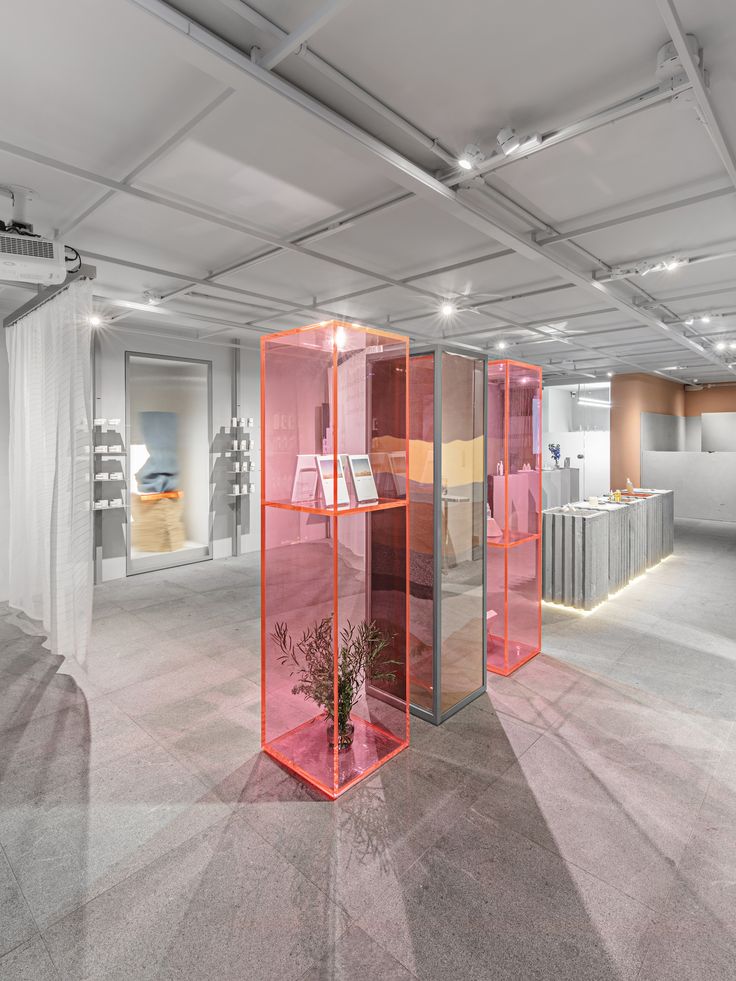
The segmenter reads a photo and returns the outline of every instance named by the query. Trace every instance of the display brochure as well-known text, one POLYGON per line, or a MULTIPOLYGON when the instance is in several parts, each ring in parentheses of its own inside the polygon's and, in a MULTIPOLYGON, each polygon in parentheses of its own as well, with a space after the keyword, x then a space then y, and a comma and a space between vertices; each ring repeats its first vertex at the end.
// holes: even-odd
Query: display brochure
MULTIPOLYGON (((335 464, 333 456, 316 456, 321 486, 327 508, 332 507, 334 499, 333 495, 335 479, 335 464)), ((337 506, 349 505, 350 501, 346 480, 342 464, 338 457, 337 464, 337 506)))
POLYGON ((366 455, 350 455, 348 458, 357 500, 361 503, 374 502, 379 498, 372 470, 370 458, 366 455))
POLYGON ((291 498, 292 503, 314 502, 317 496, 318 473, 316 459, 313 454, 298 454, 291 498))

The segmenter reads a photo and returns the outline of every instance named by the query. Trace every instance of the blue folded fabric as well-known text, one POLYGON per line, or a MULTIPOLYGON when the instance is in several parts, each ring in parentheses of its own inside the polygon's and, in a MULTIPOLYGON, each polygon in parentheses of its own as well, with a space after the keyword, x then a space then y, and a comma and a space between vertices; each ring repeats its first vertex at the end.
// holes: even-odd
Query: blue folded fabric
POLYGON ((139 414, 142 431, 149 458, 136 474, 139 491, 143 493, 161 493, 179 489, 179 472, 177 448, 178 434, 178 421, 176 413, 153 411, 144 411, 139 414))

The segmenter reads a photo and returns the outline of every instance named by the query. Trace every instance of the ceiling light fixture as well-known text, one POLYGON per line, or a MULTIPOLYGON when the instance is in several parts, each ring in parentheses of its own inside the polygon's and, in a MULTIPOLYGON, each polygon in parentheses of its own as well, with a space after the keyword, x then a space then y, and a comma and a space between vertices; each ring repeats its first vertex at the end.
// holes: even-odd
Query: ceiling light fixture
POLYGON ((448 301, 441 303, 440 310, 441 316, 448 317, 453 316, 457 312, 454 304, 448 301))
POLYGON ((102 321, 100 315, 93 314, 88 317, 88 323, 93 327, 97 327, 101 325, 102 321))
POLYGON ((709 314, 705 314, 700 317, 700 322, 703 324, 708 324, 711 322, 711 318, 709 314))
POLYGON ((503 127, 497 135, 497 142, 500 148, 505 155, 515 152, 521 145, 521 140, 517 135, 513 127, 503 127))
POLYGON ((476 144, 467 144, 458 159, 458 163, 459 167, 465 170, 472 170, 485 160, 485 156, 481 149, 476 144))
POLYGON ((614 375, 614 373, 609 371, 608 373, 607 371, 607 377, 612 378, 614 375))
POLYGON ((692 317, 688 317, 684 322, 686 325, 691 326, 694 324, 694 318, 692 317))
POLYGON ((729 345, 730 349, 736 349, 736 341, 732 341, 729 345))
POLYGON ((722 341, 716 343, 715 347, 717 351, 724 351, 726 348, 726 343, 722 341))
POLYGON ((160 295, 151 290, 147 290, 143 292, 143 296, 147 304, 152 306, 156 306, 161 303, 162 299, 160 295))
POLYGON ((507 348, 507 346, 508 346, 506 341, 501 340, 496 344, 496 348, 499 350, 503 350, 507 348))
POLYGON ((136 310, 148 313, 171 315, 172 311, 168 309, 151 304, 150 301, 146 303, 121 299, 109 300, 113 305, 132 310, 136 310))
POLYGON ((592 406, 610 408, 612 404, 610 401, 597 400, 585 397, 578 397, 577 404, 580 405, 592 406))

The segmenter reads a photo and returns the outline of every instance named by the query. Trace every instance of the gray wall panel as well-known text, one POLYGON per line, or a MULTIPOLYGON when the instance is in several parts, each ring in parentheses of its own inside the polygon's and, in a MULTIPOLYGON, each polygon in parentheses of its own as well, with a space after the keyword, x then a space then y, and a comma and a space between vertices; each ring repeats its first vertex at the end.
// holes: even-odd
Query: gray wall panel
POLYGON ((678 518, 695 518, 728 521, 736 521, 736 452, 699 453, 686 452, 674 453, 649 451, 642 454, 642 481, 649 487, 671 487, 674 492, 674 515, 678 518))
POLYGON ((719 451, 736 452, 736 412, 719 412, 717 413, 705 413, 701 414, 702 436, 701 449, 706 452, 719 451))

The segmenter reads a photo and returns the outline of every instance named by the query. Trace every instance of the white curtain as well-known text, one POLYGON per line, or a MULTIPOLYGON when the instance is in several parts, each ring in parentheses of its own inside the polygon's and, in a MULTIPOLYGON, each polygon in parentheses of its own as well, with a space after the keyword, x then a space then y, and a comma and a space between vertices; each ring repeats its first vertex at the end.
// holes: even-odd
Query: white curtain
POLYGON ((91 465, 92 401, 91 343, 92 283, 79 280, 7 329, 10 393, 9 486, 10 516, 10 550, 9 559, 10 605, 23 611, 28 617, 42 622, 51 652, 85 662, 91 625, 93 578, 93 537, 90 484, 91 465))

